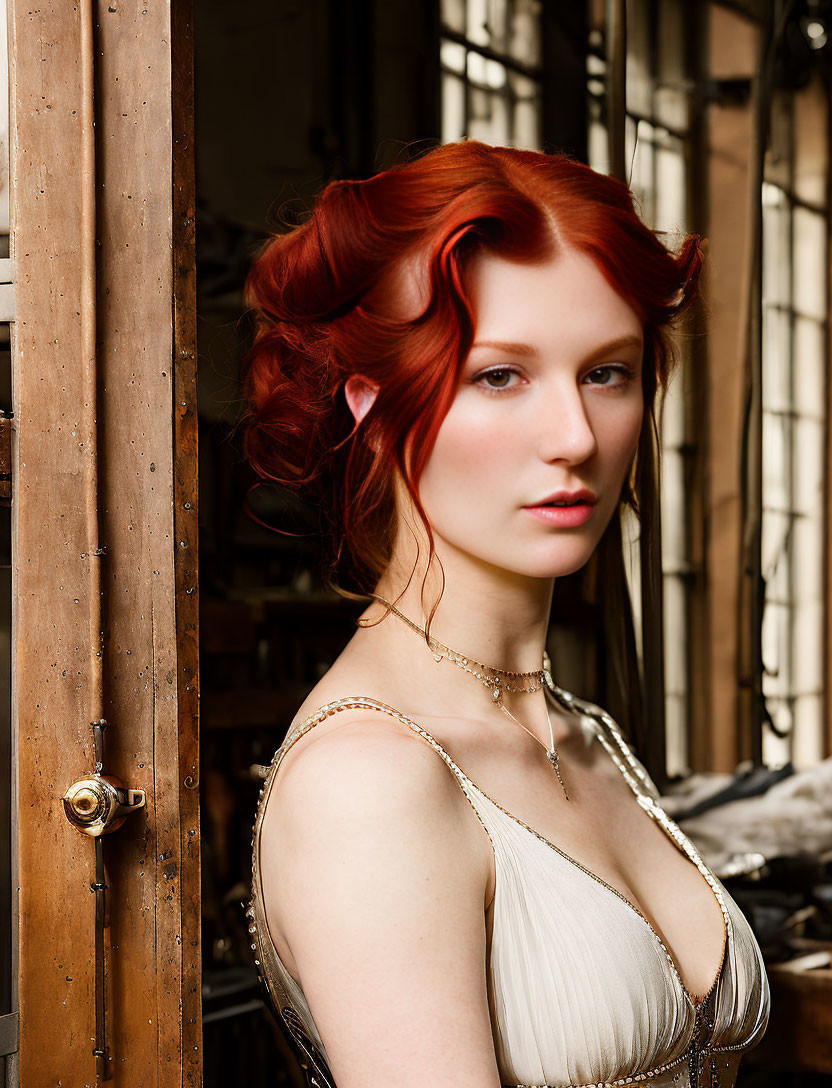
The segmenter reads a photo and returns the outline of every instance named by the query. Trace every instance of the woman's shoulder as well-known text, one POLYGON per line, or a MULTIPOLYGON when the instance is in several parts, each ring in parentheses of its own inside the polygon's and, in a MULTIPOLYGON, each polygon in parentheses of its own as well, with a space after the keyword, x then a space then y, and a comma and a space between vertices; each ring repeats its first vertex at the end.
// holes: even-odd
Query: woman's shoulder
POLYGON ((308 714, 303 706, 288 734, 264 817, 264 834, 279 824, 281 835, 307 837, 329 831, 337 824, 342 833, 348 825, 370 833, 375 822, 394 833, 417 819, 426 833, 465 801, 452 769, 439 751, 426 741, 427 734, 409 724, 405 716, 385 712, 381 703, 368 697, 353 696, 332 700, 308 714))
POLYGON ((346 958, 350 965, 344 972, 353 979, 356 963, 367 964, 368 956, 384 958, 395 948, 417 948, 427 958, 424 941, 442 921, 452 917, 461 934, 478 932, 489 887, 488 859, 475 837, 478 830, 460 814, 459 805, 468 805, 442 758, 398 720, 352 705, 319 721, 286 751, 268 793, 260 827, 258 858, 263 900, 278 955, 295 978, 301 978, 332 977, 334 960, 346 958))

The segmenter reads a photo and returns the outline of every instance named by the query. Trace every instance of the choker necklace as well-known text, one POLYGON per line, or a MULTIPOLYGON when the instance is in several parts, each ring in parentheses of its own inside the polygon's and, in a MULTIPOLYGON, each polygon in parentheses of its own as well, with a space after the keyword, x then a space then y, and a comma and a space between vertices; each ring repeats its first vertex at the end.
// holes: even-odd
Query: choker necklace
MULTIPOLYGON (((502 701, 503 692, 520 693, 532 693, 546 686, 553 690, 555 686, 551 676, 551 667, 548 655, 544 650, 544 665, 542 669, 524 672, 499 668, 485 664, 458 652, 428 635, 424 629, 408 617, 391 602, 378 594, 372 592, 371 596, 385 606, 387 610, 424 638, 436 661, 448 660, 478 679, 490 691, 493 701, 502 711, 545 749, 547 758, 551 764, 567 800, 569 799, 559 768, 559 756, 555 747, 553 730, 548 705, 546 709, 550 735, 549 748, 507 708, 502 701), (487 670, 496 676, 489 676, 482 670, 487 670)), ((359 620, 358 626, 368 626, 368 622, 359 620)))

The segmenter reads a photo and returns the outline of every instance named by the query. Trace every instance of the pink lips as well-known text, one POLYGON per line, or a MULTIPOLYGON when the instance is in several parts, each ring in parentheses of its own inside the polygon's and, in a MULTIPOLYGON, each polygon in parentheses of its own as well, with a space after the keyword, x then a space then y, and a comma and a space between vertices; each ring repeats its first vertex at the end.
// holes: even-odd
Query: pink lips
POLYGON ((531 515, 548 525, 559 528, 575 528, 584 525, 593 515, 596 497, 592 492, 584 489, 574 492, 559 491, 535 504, 524 507, 531 515))

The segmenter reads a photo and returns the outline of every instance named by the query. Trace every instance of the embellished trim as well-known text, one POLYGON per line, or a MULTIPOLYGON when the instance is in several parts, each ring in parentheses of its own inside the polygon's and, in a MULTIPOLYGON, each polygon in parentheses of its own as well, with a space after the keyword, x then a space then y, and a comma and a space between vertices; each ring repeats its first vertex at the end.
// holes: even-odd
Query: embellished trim
POLYGON ((496 863, 496 848, 489 831, 467 791, 466 784, 473 785, 442 746, 425 730, 414 721, 386 704, 368 697, 348 697, 328 703, 290 729, 273 756, 267 773, 259 792, 251 839, 252 861, 252 878, 251 893, 246 912, 249 922, 248 931, 252 939, 251 948, 261 980, 269 990, 269 981, 262 967, 262 952, 257 945, 260 939, 255 913, 255 904, 260 895, 259 862, 259 839, 265 801, 271 789, 283 758, 293 745, 306 733, 329 717, 341 711, 352 709, 369 709, 385 713, 407 726, 426 741, 440 756, 452 772, 459 783, 461 789, 489 840, 496 863))
POLYGON ((653 1078, 671 1070, 688 1059, 689 1048, 683 1054, 669 1062, 657 1066, 647 1071, 610 1081, 555 1086, 542 1084, 536 1085, 521 1083, 511 1086, 511 1088, 622 1088, 627 1085, 636 1084, 642 1081, 653 1078))
POLYGON ((740 1043, 720 1045, 713 1046, 709 1048, 709 1053, 716 1053, 734 1051, 752 1050, 757 1041, 752 1035, 749 1041, 740 1043))
POLYGON ((303 1056, 299 1062, 308 1082, 310 1088, 335 1088, 329 1070, 322 1067, 324 1064, 315 1044, 306 1031, 302 1022, 295 1008, 290 1004, 280 1006, 280 1015, 298 1049, 303 1056))
POLYGON ((733 941, 733 922, 718 883, 691 841, 652 796, 653 785, 644 768, 636 758, 614 719, 603 709, 583 700, 560 688, 552 682, 549 686, 552 693, 567 710, 584 713, 600 722, 612 735, 618 748, 623 755, 623 761, 607 738, 603 729, 596 732, 598 739, 629 785, 640 805, 696 867, 711 888, 723 915, 723 947, 718 971, 707 993, 701 997, 691 994, 685 985, 672 955, 653 925, 638 908, 623 897, 644 919, 661 945, 686 997, 694 1010, 702 1006, 712 994, 722 977, 728 945, 733 941), (638 787, 640 782, 645 791, 638 787))

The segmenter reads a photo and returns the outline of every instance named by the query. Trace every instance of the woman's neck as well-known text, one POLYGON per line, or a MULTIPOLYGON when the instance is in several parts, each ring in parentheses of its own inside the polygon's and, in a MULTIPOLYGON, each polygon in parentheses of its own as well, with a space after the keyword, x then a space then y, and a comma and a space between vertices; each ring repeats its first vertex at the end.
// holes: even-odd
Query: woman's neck
MULTIPOLYGON (((453 649, 480 662, 502 669, 528 671, 541 669, 555 579, 532 578, 496 568, 455 552, 453 548, 443 547, 441 553, 443 577, 435 560, 425 579, 425 564, 395 560, 380 580, 376 591, 418 625, 424 628, 436 599, 439 603, 430 622, 430 636, 453 649)), ((378 604, 371 614, 383 614, 378 604)))
MULTIPOLYGON (((542 669, 554 579, 526 577, 487 565, 437 541, 444 577, 435 561, 426 579, 424 563, 391 563, 375 590, 415 624, 423 629, 435 600, 440 599, 428 631, 432 638, 474 662, 503 670, 533 672, 542 669)), ((436 659, 420 634, 374 599, 360 619, 359 628, 340 661, 361 679, 359 683, 393 705, 407 707, 419 719, 447 724, 453 717, 459 722, 491 723, 499 732, 507 724, 494 705, 491 688, 444 657, 436 659)), ((544 687, 538 686, 527 693, 510 689, 502 691, 502 703, 548 747, 551 727, 557 744, 574 731, 558 714, 549 715, 544 687)))

